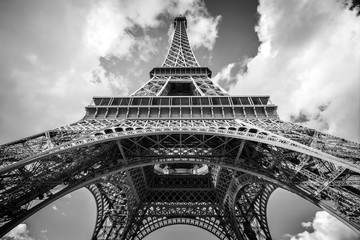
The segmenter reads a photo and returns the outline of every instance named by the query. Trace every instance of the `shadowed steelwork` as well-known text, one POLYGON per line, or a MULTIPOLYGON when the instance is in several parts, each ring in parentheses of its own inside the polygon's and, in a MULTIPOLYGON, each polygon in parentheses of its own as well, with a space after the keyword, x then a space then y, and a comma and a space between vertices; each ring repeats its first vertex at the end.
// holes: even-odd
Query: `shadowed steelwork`
POLYGON ((211 70, 205 67, 200 67, 189 44, 186 31, 187 22, 185 17, 176 17, 174 23, 175 30, 170 48, 162 67, 156 67, 150 73, 150 80, 129 97, 112 97, 94 98, 92 104, 86 107, 86 114, 81 121, 0 146, 0 231, 2 236, 30 216, 52 202, 79 188, 87 187, 94 196, 97 207, 97 217, 92 239, 142 239, 150 233, 160 228, 176 224, 184 224, 196 226, 212 233, 220 239, 235 240, 271 239, 266 216, 267 202, 272 192, 278 187, 286 189, 304 198, 332 214, 360 234, 360 157, 359 144, 298 125, 280 120, 276 112, 277 106, 271 103, 268 96, 232 96, 211 80, 211 70))

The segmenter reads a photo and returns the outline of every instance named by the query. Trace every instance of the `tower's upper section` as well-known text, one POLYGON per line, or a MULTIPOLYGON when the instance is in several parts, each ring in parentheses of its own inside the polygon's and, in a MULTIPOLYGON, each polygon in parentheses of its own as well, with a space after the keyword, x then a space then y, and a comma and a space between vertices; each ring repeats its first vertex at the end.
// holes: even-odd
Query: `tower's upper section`
POLYGON ((161 67, 200 67, 196 59, 189 43, 186 28, 187 30, 187 22, 186 17, 180 16, 175 18, 174 22, 174 26, 175 30, 173 35, 172 42, 165 60, 161 67))
POLYGON ((177 16, 179 17, 175 17, 174 22, 174 27, 176 30, 176 25, 181 22, 183 22, 185 24, 185 28, 187 28, 187 21, 186 17, 182 16, 177 16))
POLYGON ((86 108, 87 112, 86 119, 100 118, 113 119, 111 118, 131 119, 212 119, 271 118, 277 118, 276 106, 270 103, 268 96, 231 96, 215 82, 211 81, 211 72, 209 68, 205 67, 200 67, 190 46, 187 35, 187 21, 185 17, 181 16, 175 18, 174 23, 175 30, 172 39, 171 45, 165 60, 161 67, 155 67, 150 72, 150 79, 129 97, 96 97, 91 105, 86 108))

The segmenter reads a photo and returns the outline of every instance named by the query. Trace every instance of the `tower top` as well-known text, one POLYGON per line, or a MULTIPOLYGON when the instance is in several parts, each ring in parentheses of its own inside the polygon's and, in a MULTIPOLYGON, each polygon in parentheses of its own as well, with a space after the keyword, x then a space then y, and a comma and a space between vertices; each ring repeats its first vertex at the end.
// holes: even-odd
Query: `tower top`
POLYGON ((176 28, 177 23, 184 23, 186 29, 187 27, 187 21, 186 17, 185 17, 181 15, 177 17, 175 17, 174 22, 174 28, 176 28))
POLYGON ((162 66, 163 67, 200 67, 195 57, 188 40, 187 31, 187 18, 181 15, 174 18, 174 26, 175 30, 173 34, 171 46, 170 47, 168 53, 162 66))
POLYGON ((181 15, 174 18, 174 30, 170 47, 166 57, 161 67, 155 67, 150 72, 150 80, 142 87, 132 94, 132 96, 214 96, 228 96, 228 93, 217 84, 211 80, 211 70, 206 67, 201 67, 197 61, 190 45, 187 34, 187 18, 181 15))

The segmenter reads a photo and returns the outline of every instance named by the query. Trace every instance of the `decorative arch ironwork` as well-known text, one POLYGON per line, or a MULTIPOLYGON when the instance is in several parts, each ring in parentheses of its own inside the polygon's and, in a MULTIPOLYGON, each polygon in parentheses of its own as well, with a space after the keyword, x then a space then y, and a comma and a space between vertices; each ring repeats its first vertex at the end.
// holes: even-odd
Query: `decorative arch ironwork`
MULTIPOLYGON (((38 199, 40 194, 45 195, 45 199, 53 201, 59 197, 53 190, 57 187, 74 190, 92 183, 112 174, 137 168, 166 162, 177 163, 199 163, 228 168, 262 178, 271 183, 282 187, 296 193, 302 197, 307 199, 336 216, 356 230, 357 228, 356 208, 351 215, 347 214, 348 209, 354 209, 359 197, 348 191, 346 195, 340 195, 338 190, 339 186, 346 185, 346 181, 339 182, 335 177, 325 190, 318 195, 314 182, 321 186, 324 181, 321 175, 314 173, 313 169, 303 165, 303 158, 308 164, 315 161, 319 162, 328 157, 316 158, 322 154, 319 150, 308 152, 306 146, 302 148, 281 142, 281 137, 276 140, 260 141, 257 134, 252 133, 250 127, 243 133, 239 129, 209 128, 186 128, 170 127, 154 131, 150 129, 127 129, 118 136, 118 132, 101 130, 102 135, 92 134, 67 144, 53 147, 42 153, 20 161, 16 164, 2 169, 3 176, 14 174, 22 175, 20 168, 31 169, 36 176, 36 167, 50 166, 48 172, 43 172, 36 181, 43 180, 41 191, 29 192, 33 199, 38 199), (193 150, 189 152, 185 147, 179 147, 169 154, 144 154, 130 149, 135 146, 139 149, 150 149, 143 143, 152 144, 158 147, 158 152, 165 140, 170 141, 173 137, 173 142, 181 142, 179 138, 200 143, 198 151, 193 150), (66 173, 60 174, 59 166, 77 173, 74 177, 66 173), (51 174, 58 177, 46 182, 51 174), (258 156, 250 156, 248 152, 256 152, 258 156), (88 158, 80 157, 89 153, 93 154, 88 158), (210 154, 209 148, 217 150, 210 154), (206 147, 212 140, 212 145, 206 147), (215 155, 216 151, 222 155, 215 155), (155 142, 156 138, 162 141, 155 142)), ((10 229, 45 205, 40 204, 32 208, 27 205, 19 205, 15 209, 16 220, 12 221, 11 212, 4 216, 9 222, 1 229, 10 229)), ((27 183, 32 184, 31 178, 27 183)), ((20 181, 12 184, 20 184, 20 181)), ((18 180, 24 182, 23 178, 18 180)))
POLYGON ((208 219, 196 217, 172 217, 170 218, 164 217, 160 218, 155 218, 151 219, 146 217, 145 221, 150 221, 145 225, 140 227, 140 229, 137 233, 135 237, 129 235, 124 239, 129 239, 140 240, 144 238, 151 233, 162 228, 167 227, 173 225, 187 225, 197 227, 206 231, 212 234, 217 237, 221 240, 229 240, 231 239, 228 232, 222 228, 220 224, 220 220, 213 217, 208 219))

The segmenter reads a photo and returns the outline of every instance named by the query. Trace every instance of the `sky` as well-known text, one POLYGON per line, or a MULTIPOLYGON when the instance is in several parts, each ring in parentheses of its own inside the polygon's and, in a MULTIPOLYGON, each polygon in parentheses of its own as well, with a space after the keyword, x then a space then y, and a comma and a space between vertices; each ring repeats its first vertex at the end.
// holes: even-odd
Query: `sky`
MULTIPOLYGON (((190 42, 200 65, 209 67, 213 73, 213 79, 233 95, 270 94, 273 103, 279 106, 278 111, 281 119, 298 123, 360 143, 360 31, 358 10, 345 1, 330 0, 326 1, 306 0, 242 1, 230 0, 225 3, 213 0, 204 1, 196 0, 143 0, 81 0, 77 1, 33 0, 0 0, 0 144, 75 122, 84 116, 84 107, 90 103, 93 96, 128 96, 149 79, 149 71, 154 67, 161 65, 166 55, 172 31, 172 17, 185 13, 188 20, 188 33, 190 42)), ((269 225, 273 239, 332 240, 359 239, 356 235, 328 214, 284 190, 277 190, 271 197, 268 210, 269 225)), ((93 200, 87 191, 82 189, 56 202, 18 226, 10 235, 15 239, 40 240, 72 239, 76 240, 89 239, 95 216, 93 200)), ((174 232, 191 232, 196 239, 210 239, 203 230, 174 226, 152 233, 147 239, 166 239, 166 234, 171 234, 173 240, 182 235, 174 232)))

